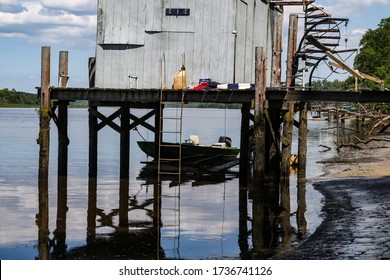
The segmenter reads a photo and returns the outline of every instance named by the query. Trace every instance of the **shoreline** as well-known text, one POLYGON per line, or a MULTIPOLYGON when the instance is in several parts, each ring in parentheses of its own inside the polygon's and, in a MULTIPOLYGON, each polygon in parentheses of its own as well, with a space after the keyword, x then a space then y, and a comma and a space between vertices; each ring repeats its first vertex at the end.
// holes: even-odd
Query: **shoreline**
POLYGON ((295 248, 290 251, 282 253, 274 259, 295 260, 373 260, 390 259, 390 147, 377 147, 373 145, 361 150, 343 149, 337 156, 323 162, 324 166, 324 174, 312 180, 315 189, 324 196, 324 203, 321 211, 324 219, 315 232, 295 248))

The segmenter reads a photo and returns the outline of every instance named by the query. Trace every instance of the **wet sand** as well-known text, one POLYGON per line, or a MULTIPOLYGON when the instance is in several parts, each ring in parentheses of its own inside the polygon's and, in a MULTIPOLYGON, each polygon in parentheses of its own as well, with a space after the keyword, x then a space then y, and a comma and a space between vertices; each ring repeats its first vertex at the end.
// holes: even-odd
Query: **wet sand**
POLYGON ((373 260, 390 259, 390 148, 380 148, 369 146, 365 150, 343 149, 336 157, 324 162, 324 174, 312 182, 317 190, 324 195, 324 205, 322 211, 325 219, 316 231, 292 251, 279 255, 275 259, 307 259, 324 260, 329 259, 342 260, 346 259, 359 260, 373 260))

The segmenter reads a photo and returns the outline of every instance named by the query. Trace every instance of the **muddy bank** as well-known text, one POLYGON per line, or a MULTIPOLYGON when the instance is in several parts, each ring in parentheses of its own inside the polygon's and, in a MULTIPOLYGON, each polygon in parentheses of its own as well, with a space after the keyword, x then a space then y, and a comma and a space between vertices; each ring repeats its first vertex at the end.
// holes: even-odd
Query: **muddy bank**
POLYGON ((324 175, 313 182, 316 189, 324 195, 324 204, 322 210, 324 220, 317 230, 294 250, 275 257, 277 259, 334 259, 373 260, 390 259, 390 148, 370 148, 362 150, 344 150, 336 157, 324 163, 324 175))

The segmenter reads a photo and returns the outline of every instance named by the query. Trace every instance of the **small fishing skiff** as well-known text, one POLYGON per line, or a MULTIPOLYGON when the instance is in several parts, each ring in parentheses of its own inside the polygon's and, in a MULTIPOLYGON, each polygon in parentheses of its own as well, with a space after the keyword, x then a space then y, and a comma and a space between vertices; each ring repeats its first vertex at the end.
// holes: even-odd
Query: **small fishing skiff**
MULTIPOLYGON (((169 143, 165 142, 161 143, 160 150, 160 157, 163 158, 173 158, 171 159, 179 158, 179 147, 181 146, 181 159, 197 157, 197 159, 202 158, 206 159, 209 158, 218 158, 227 161, 235 160, 240 152, 239 148, 231 147, 231 140, 229 137, 221 136, 219 139, 218 143, 213 144, 208 146, 199 144, 199 138, 195 135, 191 135, 189 139, 180 145, 178 143, 169 143)), ((138 141, 137 143, 142 151, 149 156, 154 158, 158 152, 155 142, 151 141, 138 141)))

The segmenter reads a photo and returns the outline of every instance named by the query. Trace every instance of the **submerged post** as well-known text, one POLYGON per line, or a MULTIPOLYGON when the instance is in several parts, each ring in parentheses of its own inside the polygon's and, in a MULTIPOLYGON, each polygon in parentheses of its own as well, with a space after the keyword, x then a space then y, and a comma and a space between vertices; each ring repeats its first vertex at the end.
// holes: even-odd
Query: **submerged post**
POLYGON ((254 123, 254 136, 256 145, 255 146, 254 171, 253 174, 254 188, 258 188, 264 186, 265 174, 265 163, 266 159, 265 150, 265 117, 264 110, 265 112, 266 92, 266 59, 263 47, 256 47, 256 56, 255 79, 256 83, 255 96, 254 123))

